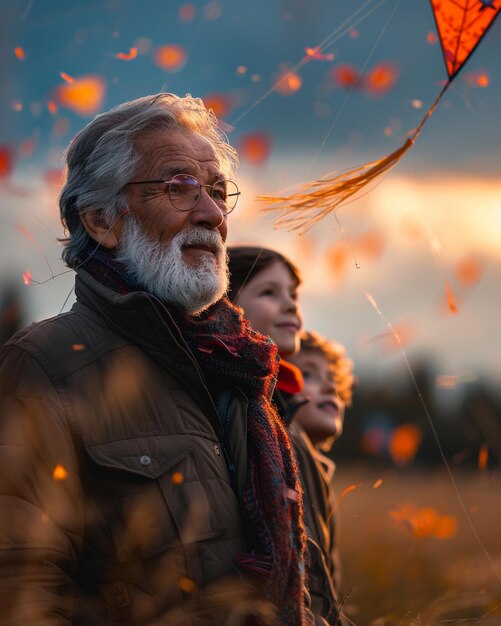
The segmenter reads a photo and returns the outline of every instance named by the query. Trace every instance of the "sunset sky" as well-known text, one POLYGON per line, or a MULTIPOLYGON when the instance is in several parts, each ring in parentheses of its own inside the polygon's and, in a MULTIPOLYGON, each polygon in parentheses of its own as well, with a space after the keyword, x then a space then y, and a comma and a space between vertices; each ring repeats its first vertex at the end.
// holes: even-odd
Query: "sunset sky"
POLYGON ((302 292, 306 325, 345 343, 359 370, 375 377, 389 377, 402 366, 402 355, 387 325, 391 322, 410 358, 432 358, 438 374, 453 376, 459 385, 485 372, 498 383, 501 379, 499 318, 501 309, 501 124, 498 117, 501 98, 501 21, 493 26, 428 123, 415 146, 399 165, 366 195, 330 216, 303 236, 274 228, 272 216, 263 214, 255 195, 272 192, 374 159, 396 149, 419 122, 447 78, 428 0, 261 0, 249 3, 242 0, 200 2, 111 0, 107 2, 14 0, 0 4, 2 35, 0 43, 2 115, 0 119, 0 159, 13 159, 12 169, 0 177, 0 280, 18 284, 29 306, 29 320, 58 314, 73 283, 71 272, 39 286, 24 286, 24 272, 40 283, 65 269, 58 258, 57 182, 64 148, 72 137, 95 114, 128 99, 163 90, 203 97, 219 112, 230 141, 240 150, 242 201, 230 219, 230 243, 260 244, 286 252, 300 266, 305 280, 302 292))

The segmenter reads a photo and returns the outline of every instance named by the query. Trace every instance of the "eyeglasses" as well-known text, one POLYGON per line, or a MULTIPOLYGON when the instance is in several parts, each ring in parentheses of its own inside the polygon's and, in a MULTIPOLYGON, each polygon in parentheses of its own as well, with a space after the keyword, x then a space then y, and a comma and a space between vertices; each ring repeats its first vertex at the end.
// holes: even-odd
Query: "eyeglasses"
POLYGON ((236 206, 240 192, 237 186, 233 181, 221 179, 210 185, 202 185, 197 178, 191 175, 183 174, 178 174, 168 181, 161 180, 139 181, 134 181, 126 184, 128 185, 147 184, 157 184, 165 186, 164 191, 168 196, 170 201, 175 208, 181 211, 190 211, 196 206, 200 198, 202 188, 206 188, 214 201, 225 215, 229 214, 236 206))

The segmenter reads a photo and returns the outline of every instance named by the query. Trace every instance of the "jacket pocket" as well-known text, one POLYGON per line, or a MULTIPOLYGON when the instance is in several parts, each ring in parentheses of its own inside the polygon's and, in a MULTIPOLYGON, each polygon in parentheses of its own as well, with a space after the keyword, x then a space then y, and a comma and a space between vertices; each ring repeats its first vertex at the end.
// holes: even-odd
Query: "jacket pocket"
POLYGON ((224 533, 225 529, 219 520, 214 502, 210 502, 207 478, 193 448, 192 436, 156 436, 107 442, 88 446, 85 450, 96 466, 95 484, 100 484, 98 500, 104 508, 108 523, 118 549, 119 560, 123 562, 133 557, 147 558, 180 545, 192 544, 218 537, 224 533))

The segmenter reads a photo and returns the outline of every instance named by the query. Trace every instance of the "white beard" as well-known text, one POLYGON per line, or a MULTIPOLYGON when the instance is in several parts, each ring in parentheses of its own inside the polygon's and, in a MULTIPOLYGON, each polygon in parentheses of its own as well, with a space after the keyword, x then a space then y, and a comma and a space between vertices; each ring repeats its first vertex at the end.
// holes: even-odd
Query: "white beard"
POLYGON ((228 291, 229 275, 226 248, 218 231, 211 231, 201 227, 191 227, 177 233, 168 245, 150 240, 144 233, 135 219, 129 214, 117 248, 117 261, 121 262, 132 279, 147 292, 156 295, 159 299, 177 306, 193 315, 198 314, 220 299, 228 291), (202 254, 197 267, 186 264, 183 258, 182 246, 195 244, 208 245, 215 249, 215 254, 202 254))

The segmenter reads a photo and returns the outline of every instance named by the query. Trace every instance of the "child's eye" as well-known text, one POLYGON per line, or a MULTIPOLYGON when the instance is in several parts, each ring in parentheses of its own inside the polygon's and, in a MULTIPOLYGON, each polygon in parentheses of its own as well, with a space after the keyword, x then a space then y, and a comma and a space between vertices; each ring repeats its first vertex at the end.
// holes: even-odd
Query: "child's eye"
POLYGON ((313 378, 313 374, 311 371, 307 370, 302 370, 302 375, 304 380, 310 380, 313 378))
POLYGON ((260 295, 263 296, 270 296, 274 295, 274 291, 270 288, 261 291, 260 295))

